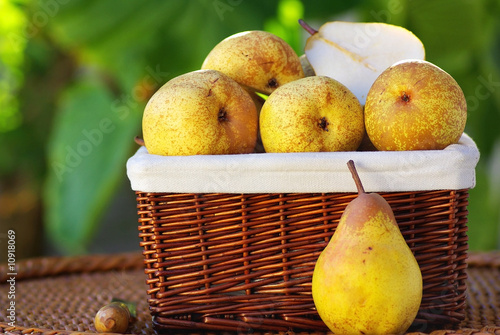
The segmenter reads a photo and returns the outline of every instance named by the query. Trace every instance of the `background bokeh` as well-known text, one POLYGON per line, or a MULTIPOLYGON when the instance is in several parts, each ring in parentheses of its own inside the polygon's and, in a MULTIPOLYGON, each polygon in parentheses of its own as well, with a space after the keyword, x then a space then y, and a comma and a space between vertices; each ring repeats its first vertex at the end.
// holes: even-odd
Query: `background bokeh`
POLYGON ((211 48, 228 35, 245 30, 268 30, 287 40, 300 56, 308 35, 296 22, 300 17, 316 28, 328 21, 337 20, 386 22, 406 27, 418 36, 426 46, 426 58, 450 73, 462 87, 468 102, 468 120, 466 131, 477 143, 482 156, 477 167, 477 186, 470 192, 469 237, 471 250, 499 249, 500 204, 500 0, 359 0, 355 1, 245 0, 160 0, 138 1, 107 0, 0 0, 0 249, 0 261, 5 261, 8 229, 16 230, 16 259, 34 256, 113 252, 139 250, 135 199, 126 175, 125 162, 138 149, 132 138, 141 132, 142 111, 149 97, 164 83, 179 74, 198 69, 211 48))

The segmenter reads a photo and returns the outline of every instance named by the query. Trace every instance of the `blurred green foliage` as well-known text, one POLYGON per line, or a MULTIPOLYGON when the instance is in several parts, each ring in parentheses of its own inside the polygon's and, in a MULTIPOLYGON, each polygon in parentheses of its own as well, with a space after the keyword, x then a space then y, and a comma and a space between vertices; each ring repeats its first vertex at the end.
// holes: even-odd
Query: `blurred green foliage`
MULTIPOLYGON (((402 0, 312 1, 288 0, 272 1, 258 0, 161 0, 139 1, 104 0, 0 0, 0 190, 3 197, 11 197, 20 187, 37 200, 41 209, 40 219, 45 235, 61 254, 86 253, 106 209, 117 194, 118 187, 126 181, 125 162, 137 148, 132 139, 141 132, 142 111, 151 94, 165 82, 179 74, 198 69, 211 48, 226 36, 245 30, 263 29, 274 33, 288 41, 298 53, 302 55, 307 35, 296 22, 300 17, 318 28, 322 23, 333 20, 379 21, 403 26, 414 32, 424 43, 428 60, 448 71, 460 84, 467 98, 469 113, 466 131, 474 138, 481 151, 481 159, 477 169, 477 187, 470 192, 469 236, 471 250, 499 248, 500 202, 500 27, 500 0, 402 0)), ((13 224, 18 217, 13 209, 3 208, 0 213, 13 224)), ((136 218, 130 216, 130 225, 135 224, 136 218)))

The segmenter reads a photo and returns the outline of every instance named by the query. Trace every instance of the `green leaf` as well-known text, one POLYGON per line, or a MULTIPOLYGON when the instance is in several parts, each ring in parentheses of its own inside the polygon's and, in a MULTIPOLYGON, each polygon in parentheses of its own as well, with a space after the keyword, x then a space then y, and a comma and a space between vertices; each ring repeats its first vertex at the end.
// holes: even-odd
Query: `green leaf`
POLYGON ((155 0, 143 2, 112 0, 107 1, 89 0, 74 0, 58 9, 57 14, 50 23, 50 31, 53 37, 64 48, 76 52, 82 62, 98 64, 102 69, 119 76, 130 64, 143 61, 145 56, 150 60, 146 63, 154 67, 160 63, 161 68, 171 73, 171 77, 187 71, 199 69, 206 54, 222 39, 232 34, 249 29, 262 29, 266 17, 275 14, 276 4, 268 1, 249 2, 241 0, 201 0, 197 1, 155 0))
POLYGON ((125 172, 125 164, 133 145, 133 136, 137 134, 141 114, 121 100, 114 98, 98 76, 90 73, 67 90, 61 101, 48 146, 48 176, 44 186, 45 218, 48 234, 56 248, 67 254, 83 253, 92 236, 99 218, 125 172))
POLYGON ((77 77, 62 99, 55 118, 48 148, 48 175, 44 186, 45 216, 47 234, 57 249, 66 254, 83 253, 92 238, 100 218, 115 192, 117 184, 126 174, 125 167, 126 159, 132 154, 133 136, 140 134, 141 117, 144 105, 151 94, 166 81, 179 74, 200 68, 205 55, 222 39, 237 32, 248 29, 261 29, 266 17, 275 14, 276 4, 266 1, 254 2, 217 0, 192 1, 154 0, 146 2, 124 2, 117 0, 102 1, 94 0, 76 0, 51 7, 51 19, 46 30, 48 35, 58 47, 74 57, 84 75, 77 77))

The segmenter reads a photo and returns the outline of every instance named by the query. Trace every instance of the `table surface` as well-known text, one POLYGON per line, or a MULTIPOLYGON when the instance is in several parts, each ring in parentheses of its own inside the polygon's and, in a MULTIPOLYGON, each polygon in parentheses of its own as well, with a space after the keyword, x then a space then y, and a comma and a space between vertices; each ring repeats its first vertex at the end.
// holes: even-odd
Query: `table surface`
MULTIPOLYGON (((54 257, 30 259, 18 262, 16 276, 10 276, 6 264, 0 266, 0 316, 0 333, 23 334, 37 333, 49 335, 66 334, 80 332, 89 334, 96 332, 93 322, 97 310, 114 298, 137 302, 137 319, 129 328, 127 333, 142 334, 155 334, 148 308, 146 278, 143 270, 142 255, 138 252, 108 255, 92 255, 73 257, 54 257), (15 322, 9 325, 9 312, 5 306, 9 306, 15 302, 15 322), (15 286, 10 285, 13 281, 7 280, 15 277, 15 286), (14 288, 15 297, 9 296, 14 288)), ((466 318, 457 330, 431 330, 430 334, 495 334, 500 335, 500 251, 484 253, 470 253, 468 261, 468 291, 466 311, 466 318)), ((420 333, 430 333, 423 328, 420 333)))

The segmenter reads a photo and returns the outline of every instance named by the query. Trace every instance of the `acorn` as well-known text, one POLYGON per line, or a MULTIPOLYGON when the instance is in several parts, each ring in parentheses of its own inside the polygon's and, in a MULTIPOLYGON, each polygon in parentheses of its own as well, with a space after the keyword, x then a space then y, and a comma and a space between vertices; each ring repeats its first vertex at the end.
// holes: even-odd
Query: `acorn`
POLYGON ((95 317, 94 322, 95 327, 97 332, 104 333, 124 333, 128 329, 129 323, 131 320, 131 315, 129 309, 126 304, 122 302, 114 301, 100 308, 95 317))

